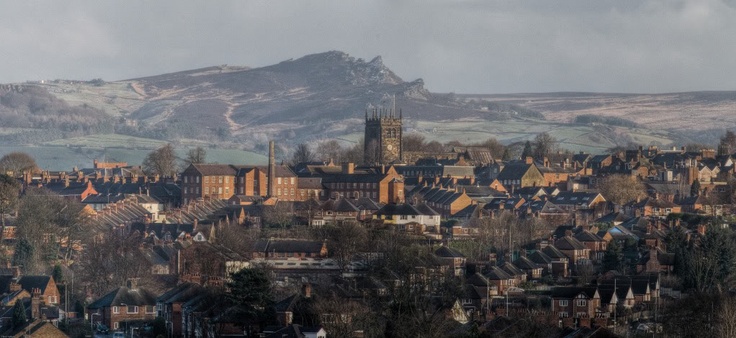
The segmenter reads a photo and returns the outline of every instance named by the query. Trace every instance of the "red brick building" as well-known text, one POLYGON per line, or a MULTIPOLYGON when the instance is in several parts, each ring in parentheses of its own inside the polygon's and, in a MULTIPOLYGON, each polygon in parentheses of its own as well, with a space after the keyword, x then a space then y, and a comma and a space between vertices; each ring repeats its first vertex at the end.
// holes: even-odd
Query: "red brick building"
POLYGON ((131 328, 134 323, 139 323, 143 321, 153 321, 156 317, 156 296, 150 291, 138 287, 134 281, 129 281, 127 287, 120 287, 112 291, 91 303, 87 308, 88 317, 93 324, 101 323, 113 330, 126 330, 131 328))

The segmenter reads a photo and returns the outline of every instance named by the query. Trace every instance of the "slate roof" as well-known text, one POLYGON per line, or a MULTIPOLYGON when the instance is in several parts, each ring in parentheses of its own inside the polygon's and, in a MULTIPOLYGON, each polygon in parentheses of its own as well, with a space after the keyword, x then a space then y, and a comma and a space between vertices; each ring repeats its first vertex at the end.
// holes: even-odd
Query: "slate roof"
POLYGON ((593 299, 598 291, 596 287, 552 287, 551 297, 559 299, 572 299, 581 294, 583 294, 589 299, 593 299))
POLYGON ((596 192, 585 192, 579 191, 573 192, 569 191, 565 191, 559 193, 555 196, 550 199, 550 201, 558 205, 567 205, 584 206, 588 206, 601 194, 596 192))
POLYGON ((389 204, 385 205, 374 214, 380 217, 380 216, 405 215, 437 215, 437 213, 429 207, 425 205, 425 206, 421 208, 424 211, 419 211, 421 210, 413 205, 406 203, 402 204, 389 204), (431 209, 432 213, 426 214, 424 212, 429 212, 431 209))
POLYGON ((320 209, 325 211, 344 212, 358 212, 360 211, 356 206, 352 204, 350 200, 343 198, 335 200, 328 200, 323 203, 320 207, 320 209))
POLYGON ((511 276, 522 276, 527 274, 513 264, 508 262, 505 262, 501 267, 502 270, 511 276))
POLYGON ((495 266, 494 266, 485 275, 488 280, 505 280, 512 279, 512 277, 506 272, 500 268, 495 266))
POLYGON ((122 304, 139 306, 156 305, 156 295, 150 291, 140 288, 130 289, 126 287, 119 287, 91 303, 91 304, 87 306, 90 309, 100 309, 113 306, 122 306, 122 304))
POLYGON ((323 246, 323 242, 316 241, 289 239, 258 239, 254 245, 254 252, 294 252, 315 253, 319 254, 323 246))
POLYGON ((581 242, 599 242, 603 241, 603 239, 597 235, 592 233, 587 230, 583 230, 574 235, 575 239, 576 239, 581 242))
POLYGON ((554 245, 557 249, 562 250, 583 250, 587 248, 579 241, 573 237, 565 236, 555 241, 554 245))
POLYGON ((541 251, 536 251, 529 255, 528 256, 529 260, 537 264, 546 265, 550 264, 553 260, 548 255, 541 251))
POLYGON ((566 259, 569 258, 565 255, 554 246, 551 245, 546 247, 541 251, 544 253, 549 257, 553 259, 558 259, 562 258, 566 259))
POLYGON ((513 261, 513 264, 520 269, 525 270, 531 270, 539 268, 537 264, 533 262, 528 258, 523 256, 522 256, 517 259, 517 260, 513 261))
POLYGON ((433 253, 439 257, 448 258, 466 258, 463 254, 456 250, 443 245, 438 248, 438 249, 433 253))
POLYGON ((155 299, 157 303, 160 303, 168 304, 173 303, 183 303, 195 297, 202 291, 202 287, 196 284, 190 283, 183 283, 167 291, 155 299))
POLYGON ((497 179, 502 182, 505 180, 518 180, 522 179, 524 175, 528 172, 533 165, 532 164, 528 164, 524 161, 516 161, 507 163, 498 175, 497 179))
POLYGON ((52 276, 34 275, 36 276, 22 276, 19 278, 17 283, 21 285, 23 289, 30 293, 32 290, 37 288, 40 289, 42 294, 45 293, 47 287, 52 279, 52 276))
POLYGON ((466 279, 466 284, 472 285, 474 286, 485 287, 489 285, 490 285, 488 278, 481 274, 476 272, 476 273, 466 279))

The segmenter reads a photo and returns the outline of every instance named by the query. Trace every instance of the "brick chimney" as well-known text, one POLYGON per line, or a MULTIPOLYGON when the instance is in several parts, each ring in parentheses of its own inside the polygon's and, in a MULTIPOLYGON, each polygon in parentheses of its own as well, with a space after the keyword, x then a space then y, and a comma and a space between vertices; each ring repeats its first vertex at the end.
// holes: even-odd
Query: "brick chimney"
POLYGON ((39 288, 35 288, 32 290, 31 307, 31 317, 34 319, 39 319, 40 317, 41 294, 41 292, 39 288))
POLYGON ((525 163, 529 165, 533 164, 533 158, 531 156, 527 156, 525 159, 525 163))
POLYGON ((126 280, 126 287, 129 289, 136 289, 138 288, 137 283, 138 282, 137 278, 130 278, 126 280))
POLYGON ((268 174, 268 178, 267 193, 269 197, 274 197, 275 171, 275 145, 274 141, 269 141, 269 151, 268 174))
POLYGON ((354 163, 350 162, 346 163, 342 163, 342 173, 345 174, 354 174, 354 170, 355 166, 354 163))
POLYGON ((310 283, 305 283, 302 287, 302 292, 304 297, 307 298, 311 298, 311 294, 312 288, 310 283))

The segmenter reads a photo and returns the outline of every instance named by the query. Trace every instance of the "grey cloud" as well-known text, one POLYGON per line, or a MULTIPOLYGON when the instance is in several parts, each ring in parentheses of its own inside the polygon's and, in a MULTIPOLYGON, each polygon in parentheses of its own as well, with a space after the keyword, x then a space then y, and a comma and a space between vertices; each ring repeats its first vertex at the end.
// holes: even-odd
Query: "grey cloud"
POLYGON ((495 93, 557 91, 656 92, 736 89, 736 78, 728 73, 736 64, 736 8, 733 1, 698 0, 690 1, 546 1, 447 1, 391 0, 363 1, 295 1, 229 1, 207 2, 153 1, 119 1, 11 2, 0 7, 0 43, 3 47, 4 61, 0 63, 0 82, 62 78, 115 80, 227 63, 250 66, 263 66, 317 52, 341 50, 366 60, 381 54, 385 63, 406 81, 424 77, 426 86, 433 91, 467 93, 495 93))

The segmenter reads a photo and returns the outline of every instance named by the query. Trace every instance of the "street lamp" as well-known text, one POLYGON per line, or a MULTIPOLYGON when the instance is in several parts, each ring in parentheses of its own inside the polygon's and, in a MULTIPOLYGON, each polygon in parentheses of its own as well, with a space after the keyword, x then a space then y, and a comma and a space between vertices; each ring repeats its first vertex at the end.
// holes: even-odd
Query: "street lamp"
POLYGON ((94 316, 96 315, 101 316, 101 314, 97 313, 91 313, 90 316, 90 325, 92 332, 93 336, 94 334, 94 316))

